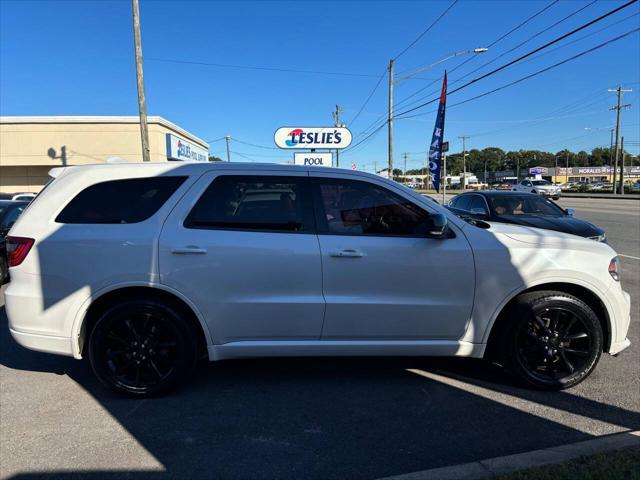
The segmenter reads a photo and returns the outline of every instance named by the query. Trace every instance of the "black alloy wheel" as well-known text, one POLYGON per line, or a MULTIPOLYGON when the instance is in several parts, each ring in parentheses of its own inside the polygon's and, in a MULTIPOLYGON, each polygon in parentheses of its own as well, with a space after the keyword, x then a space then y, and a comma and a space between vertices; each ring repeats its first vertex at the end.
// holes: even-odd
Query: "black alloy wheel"
POLYGON ((538 388, 549 389, 562 389, 577 385, 591 373, 597 364, 603 349, 603 335, 601 325, 592 309, 578 298, 561 292, 542 291, 521 295, 516 301, 515 307, 512 311, 512 325, 507 334, 509 363, 514 372, 528 384, 538 388))
POLYGON ((186 375, 196 362, 196 344, 192 329, 171 306, 152 300, 131 300, 124 303, 113 306, 102 314, 95 323, 89 341, 89 358, 93 371, 102 382, 114 390, 136 396, 154 395, 165 392, 175 387, 186 375))

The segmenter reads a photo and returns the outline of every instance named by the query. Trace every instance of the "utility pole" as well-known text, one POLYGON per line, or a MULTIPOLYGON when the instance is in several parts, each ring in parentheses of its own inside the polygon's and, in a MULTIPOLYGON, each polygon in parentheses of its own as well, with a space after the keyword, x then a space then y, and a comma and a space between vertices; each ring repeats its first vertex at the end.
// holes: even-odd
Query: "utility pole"
POLYGON ((404 152, 403 156, 404 160, 403 179, 403 183, 406 183, 407 167, 407 158, 408 154, 404 152))
POLYGON ((463 190, 466 190, 466 140, 470 138, 469 136, 459 136, 458 138, 462 139, 463 145, 463 177, 462 186, 463 190))
POLYGON ((230 143, 231 137, 229 136, 225 136, 226 145, 227 159, 228 162, 231 162, 230 153, 230 143))
POLYGON ((446 153, 443 153, 443 169, 444 173, 442 179, 442 204, 445 205, 446 190, 447 180, 447 168, 446 157, 446 153))
POLYGON ((374 161, 374 173, 377 174, 377 161, 374 161))
POLYGON ((394 61, 395 60, 391 59, 389 65, 389 82, 388 115, 388 160, 389 178, 393 180, 393 97, 394 75, 394 61))
POLYGON ((143 65, 140 28, 139 9, 138 0, 132 0, 134 39, 134 44, 136 68, 137 90, 141 136, 142 154, 142 158, 144 162, 150 162, 150 154, 146 107, 146 102, 144 86, 143 65))
POLYGON ((485 157, 484 166, 484 177, 483 181, 488 185, 487 178, 487 160, 485 157))
POLYGON ((566 183, 568 183, 569 173, 569 152, 570 151, 566 150, 566 183))
MULTIPOLYGON (((343 110, 341 106, 337 104, 336 103, 336 108, 335 112, 331 112, 334 118, 334 122, 336 127, 341 127, 340 118, 339 119, 340 114, 343 110)), ((339 149, 336 149, 336 166, 338 169, 339 165, 339 149)))
POLYGON ((625 158, 624 143, 624 136, 622 136, 621 139, 621 154, 620 177, 620 195, 624 195, 624 162, 625 158))
POLYGON ((620 85, 615 89, 609 89, 608 92, 616 92, 617 96, 617 106, 611 107, 610 110, 617 110, 616 131, 615 154, 615 163, 613 177, 613 194, 615 195, 617 191, 616 179, 616 175, 618 166, 619 150, 620 119, 621 113, 622 108, 629 108, 631 104, 621 105, 622 95, 627 92, 631 92, 631 89, 622 89, 620 85))
POLYGON ((613 166, 613 143, 614 133, 615 129, 611 127, 610 132, 610 166, 613 166))

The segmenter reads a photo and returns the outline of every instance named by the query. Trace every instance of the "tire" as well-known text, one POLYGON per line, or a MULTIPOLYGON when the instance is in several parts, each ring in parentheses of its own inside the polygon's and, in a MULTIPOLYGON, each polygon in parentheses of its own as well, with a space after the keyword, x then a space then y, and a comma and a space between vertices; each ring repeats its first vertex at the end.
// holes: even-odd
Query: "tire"
POLYGON ((502 348, 506 355, 507 366, 526 384, 535 388, 549 390, 558 390, 573 387, 588 377, 595 368, 603 350, 603 334, 601 324, 592 309, 580 299, 566 293, 555 291, 540 291, 519 295, 509 313, 510 319, 503 339, 502 348))
POLYGON ((557 201, 558 199, 559 201, 560 196, 553 196, 552 199, 557 201))
POLYGON ((88 343, 88 356, 93 372, 102 383, 117 392, 139 397, 160 395, 177 387, 180 382, 186 378, 196 363, 197 355, 196 339, 192 328, 171 305, 154 300, 142 299, 131 299, 111 307, 101 314, 93 326, 88 343))

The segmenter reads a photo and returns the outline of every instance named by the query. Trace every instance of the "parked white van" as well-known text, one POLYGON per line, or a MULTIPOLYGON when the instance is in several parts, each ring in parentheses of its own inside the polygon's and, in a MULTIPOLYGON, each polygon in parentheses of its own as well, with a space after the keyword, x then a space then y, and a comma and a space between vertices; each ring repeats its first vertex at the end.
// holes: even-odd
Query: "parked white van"
POLYGON ((467 223, 434 202, 381 176, 339 169, 257 164, 149 163, 66 167, 52 170, 53 179, 13 226, 7 239, 11 279, 4 295, 12 338, 27 348, 88 359, 98 379, 116 390, 135 395, 157 394, 175 386, 203 355, 211 360, 265 356, 381 355, 489 357, 506 366, 531 386, 554 389, 575 386, 593 371, 603 351, 615 355, 629 345, 630 299, 621 288, 616 253, 606 244, 556 232, 506 224, 467 223))

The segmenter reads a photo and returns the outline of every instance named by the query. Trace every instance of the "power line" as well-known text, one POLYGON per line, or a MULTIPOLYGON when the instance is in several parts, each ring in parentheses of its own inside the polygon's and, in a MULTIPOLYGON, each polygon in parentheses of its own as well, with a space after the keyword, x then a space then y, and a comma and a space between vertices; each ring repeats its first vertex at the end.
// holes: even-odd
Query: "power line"
MULTIPOLYGON (((534 19, 559 2, 559 0, 554 0, 540 10, 533 14, 504 34, 499 37, 487 46, 487 48, 491 48, 534 19)), ((397 107, 411 98, 435 84, 435 83, 442 78, 438 78, 426 86, 419 89, 415 92, 397 103, 397 107)), ((467 58, 463 61, 449 70, 450 74, 467 63, 477 58, 475 55, 467 58)), ((455 83, 460 80, 455 80, 450 83, 455 83)), ((426 96, 430 96, 433 94, 429 94, 426 96)), ((438 93, 439 90, 435 92, 433 93, 438 93)))
POLYGON ((397 55, 394 58, 395 61, 413 46, 441 20, 458 2, 460 0, 454 0, 445 10, 442 14, 438 17, 412 42, 406 47, 397 55))
POLYGON ((386 74, 387 71, 385 67, 385 69, 378 80, 373 89, 365 101, 352 120, 351 119, 350 125, 353 126, 353 125, 364 109, 378 88, 386 74))
POLYGON ((640 15, 640 13, 634 13, 620 20, 588 34, 575 39, 562 45, 529 58, 521 62, 522 63, 530 62, 548 54, 559 50, 593 36, 634 17, 640 15))
MULTIPOLYGON (((516 31, 524 26, 559 2, 559 0, 555 0, 553 1, 524 20, 510 30, 499 37, 488 45, 489 49, 500 42, 516 31)), ((419 89, 412 94, 396 103, 396 107, 398 107, 421 92, 429 88, 443 77, 439 77, 425 86, 419 89)), ((366 133, 380 121, 388 115, 388 111, 373 121, 362 133, 366 133)), ((470 61, 474 60, 476 57, 475 55, 469 57, 451 69, 449 73, 454 71, 463 66, 470 61)), ((439 92, 439 88, 438 90, 428 94, 427 97, 439 92)), ((450 83, 455 83, 460 80, 455 80, 450 83)), ((413 102, 408 105, 414 104, 413 102)))
POLYGON ((317 74, 318 75, 345 76, 350 77, 377 78, 377 75, 358 73, 308 70, 278 67, 264 66, 247 65, 225 64, 208 62, 194 61, 175 59, 152 57, 145 60, 168 63, 188 64, 193 65, 209 66, 223 68, 229 68, 249 70, 271 71, 285 73, 317 74))
POLYGON ((557 67, 581 57, 585 55, 624 38, 636 32, 640 31, 640 28, 637 28, 613 38, 596 46, 554 64, 548 67, 544 68, 526 76, 492 90, 451 105, 449 107, 454 107, 491 94, 517 84, 557 67))
POLYGON ((568 19, 576 15, 582 11, 589 7, 599 0, 593 0, 586 5, 585 5, 568 15, 549 26, 539 31, 517 45, 508 50, 496 57, 488 61, 482 65, 471 71, 462 76, 459 80, 461 80, 489 65, 508 54, 537 37, 563 22, 568 19))
POLYGON ((232 139, 236 142, 250 146, 257 148, 272 150, 279 150, 279 148, 275 147, 261 145, 248 142, 240 140, 235 137, 232 139))
MULTIPOLYGON (((495 74, 528 57, 584 29, 606 18, 631 5, 638 2, 638 0, 631 0, 626 3, 562 35, 531 51, 526 53, 511 61, 506 63, 499 67, 472 80, 448 93, 450 95, 459 91, 477 82, 495 74)), ((396 115, 397 116, 405 114, 414 111, 439 100, 438 97, 396 115)))

